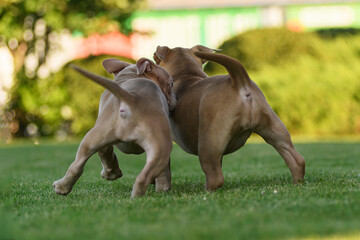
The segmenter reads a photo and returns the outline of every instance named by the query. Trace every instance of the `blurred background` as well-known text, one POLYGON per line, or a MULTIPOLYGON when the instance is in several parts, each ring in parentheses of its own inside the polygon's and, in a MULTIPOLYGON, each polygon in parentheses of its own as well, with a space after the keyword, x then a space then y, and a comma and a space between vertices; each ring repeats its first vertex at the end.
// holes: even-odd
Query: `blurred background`
MULTIPOLYGON (((85 79, 67 67, 69 63, 75 63, 93 72, 110 77, 101 65, 102 60, 113 57, 132 62, 141 57, 151 57, 158 45, 173 47, 191 47, 198 44, 222 49, 222 53, 235 57, 242 62, 253 80, 260 86, 271 105, 293 135, 324 137, 360 136, 360 1, 314 0, 172 0, 97 0, 93 1, 79 0, 1 0, 0 5, 0 142, 9 142, 17 138, 30 138, 36 141, 41 137, 53 138, 59 141, 80 137, 93 126, 97 115, 99 99, 103 88, 85 79)), ((209 75, 226 73, 222 67, 210 63, 204 67, 209 75)))

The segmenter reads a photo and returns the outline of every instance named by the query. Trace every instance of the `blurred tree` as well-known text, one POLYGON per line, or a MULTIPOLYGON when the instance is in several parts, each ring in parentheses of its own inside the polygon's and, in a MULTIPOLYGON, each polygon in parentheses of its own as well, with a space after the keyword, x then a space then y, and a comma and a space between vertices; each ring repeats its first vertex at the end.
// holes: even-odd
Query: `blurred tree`
MULTIPOLYGON (((16 136, 24 136, 26 133, 25 128, 31 123, 36 124, 29 126, 41 125, 44 120, 36 112, 39 107, 40 99, 37 98, 40 82, 37 76, 38 70, 41 64, 45 62, 51 45, 51 34, 55 32, 59 32, 65 29, 73 33, 73 35, 82 35, 87 36, 95 32, 102 34, 112 31, 120 31, 126 34, 131 33, 131 26, 128 20, 133 11, 141 7, 145 0, 97 0, 93 1, 83 0, 0 0, 0 44, 6 43, 13 54, 15 63, 15 71, 16 77, 9 106, 10 116, 16 119, 17 127, 13 127, 16 136), (26 68, 24 66, 26 59, 31 59, 30 67, 26 68)), ((58 90, 57 95, 51 96, 56 99, 66 96, 66 90, 58 90)))
MULTIPOLYGON (((107 77, 110 79, 114 78, 104 68, 101 63, 104 59, 115 58, 132 63, 135 61, 120 57, 103 55, 101 56, 92 56, 88 58, 76 60, 66 65, 59 71, 51 76, 51 80, 47 79, 39 79, 39 82, 33 90, 34 95, 36 95, 36 102, 30 103, 29 99, 25 101, 26 109, 31 109, 31 113, 43 121, 34 123, 39 127, 39 132, 43 135, 55 134, 60 139, 70 133, 77 136, 85 134, 94 124, 97 116, 100 97, 105 89, 101 86, 94 83, 69 67, 70 64, 75 64, 85 69, 89 69, 94 73, 107 77)), ((28 97, 28 94, 23 94, 24 98, 28 97)))

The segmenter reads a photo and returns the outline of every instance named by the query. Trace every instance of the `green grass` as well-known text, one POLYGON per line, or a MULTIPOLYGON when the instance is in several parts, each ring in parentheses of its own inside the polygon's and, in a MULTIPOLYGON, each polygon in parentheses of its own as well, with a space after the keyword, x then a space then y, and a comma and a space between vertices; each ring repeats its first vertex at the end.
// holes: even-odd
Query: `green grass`
POLYGON ((172 190, 167 193, 156 193, 154 186, 150 185, 146 197, 130 200, 131 191, 135 178, 144 165, 144 156, 127 155, 117 152, 121 168, 124 174, 123 178, 112 182, 106 181, 100 177, 101 165, 97 156, 93 156, 87 163, 84 173, 67 197, 56 195, 52 188, 52 182, 62 177, 75 156, 77 144, 57 144, 41 143, 37 146, 25 143, 0 146, 1 182, 1 200, 0 239, 173 239, 294 239, 330 237, 334 239, 343 238, 360 239, 360 143, 318 143, 296 144, 298 151, 305 157, 307 165, 306 182, 300 186, 293 185, 289 171, 277 152, 271 146, 264 144, 248 144, 235 153, 225 157, 223 163, 225 183, 221 189, 214 193, 204 191, 205 178, 197 158, 183 152, 179 147, 175 146, 172 155, 172 190))

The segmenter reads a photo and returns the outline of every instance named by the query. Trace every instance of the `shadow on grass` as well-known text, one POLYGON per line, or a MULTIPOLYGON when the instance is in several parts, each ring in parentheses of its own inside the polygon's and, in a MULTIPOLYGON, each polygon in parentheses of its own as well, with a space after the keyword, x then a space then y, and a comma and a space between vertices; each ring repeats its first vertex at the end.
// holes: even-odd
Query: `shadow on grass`
POLYGON ((199 178, 195 179, 173 179, 171 191, 163 193, 156 193, 154 185, 149 185, 147 194, 150 196, 158 194, 166 195, 181 196, 185 195, 192 196, 196 196, 200 194, 219 194, 227 192, 238 191, 238 190, 247 191, 253 189, 260 189, 276 187, 291 187, 295 185, 292 181, 291 177, 287 176, 274 176, 253 177, 250 176, 238 178, 232 177, 225 178, 225 182, 223 186, 219 189, 213 192, 205 191, 205 180, 199 178))
MULTIPOLYGON (((305 182, 301 184, 294 184, 290 174, 277 173, 264 175, 256 174, 247 175, 243 176, 231 173, 225 174, 225 182, 223 186, 214 193, 221 194, 225 193, 254 191, 259 192, 278 189, 287 190, 294 188, 302 188, 313 189, 324 188, 329 189, 345 187, 356 187, 360 184, 360 179, 357 172, 332 172, 330 175, 327 171, 313 170, 308 172, 305 178, 305 182)), ((130 198, 135 176, 129 176, 113 181, 107 181, 97 176, 85 176, 75 185, 71 193, 66 198, 76 200, 74 199, 89 198, 93 199, 100 198, 130 198)), ((156 192, 155 185, 150 184, 147 190, 146 197, 175 196, 196 196, 210 193, 205 190, 205 178, 203 174, 180 175, 172 178, 172 189, 168 192, 156 192)), ((24 179, 13 184, 13 186, 7 195, 12 195, 19 196, 30 192, 38 196, 48 196, 56 199, 51 180, 44 181, 39 179, 36 181, 28 181, 24 179)))
MULTIPOLYGON (((291 189, 295 188, 300 189, 331 189, 345 187, 357 187, 360 183, 360 178, 356 172, 331 173, 316 171, 310 171, 306 177, 304 183, 296 184, 295 185, 290 174, 280 175, 267 175, 263 176, 253 175, 239 177, 231 176, 225 176, 225 182, 223 186, 213 193, 219 194, 224 193, 229 193, 237 191, 257 191, 273 189, 273 190, 280 189, 291 189)), ((209 192, 205 190, 205 181, 201 178, 195 178, 194 177, 187 179, 174 179, 172 183, 172 187, 171 191, 163 194, 178 195, 194 195, 209 193, 209 192)), ((155 185, 150 185, 148 189, 148 194, 152 195, 155 191, 155 185)))

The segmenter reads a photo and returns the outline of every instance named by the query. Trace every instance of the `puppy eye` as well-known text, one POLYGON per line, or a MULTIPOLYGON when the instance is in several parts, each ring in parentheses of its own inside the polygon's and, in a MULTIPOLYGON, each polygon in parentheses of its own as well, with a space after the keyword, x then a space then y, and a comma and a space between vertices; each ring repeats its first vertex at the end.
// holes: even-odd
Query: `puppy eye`
POLYGON ((170 87, 172 88, 173 87, 173 83, 170 83, 170 87))

